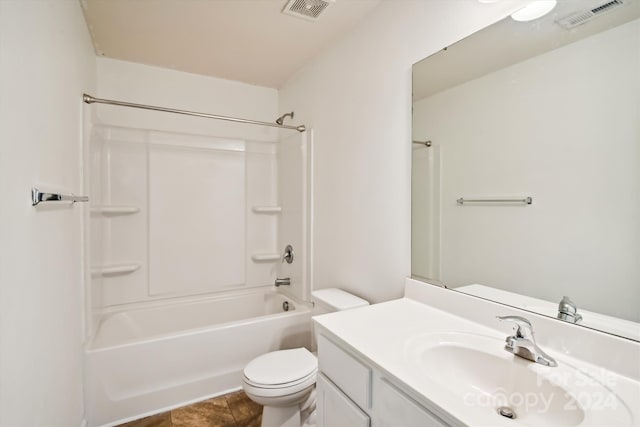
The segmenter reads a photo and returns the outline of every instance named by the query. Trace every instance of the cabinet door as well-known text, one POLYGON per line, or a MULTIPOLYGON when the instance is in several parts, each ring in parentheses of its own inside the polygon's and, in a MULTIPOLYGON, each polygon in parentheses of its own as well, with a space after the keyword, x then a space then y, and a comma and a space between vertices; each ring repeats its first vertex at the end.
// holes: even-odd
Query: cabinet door
POLYGON ((377 379, 374 385, 373 394, 373 406, 375 413, 373 427, 448 427, 445 423, 436 416, 423 407, 418 404, 411 398, 383 379, 377 379))
POLYGON ((362 410, 345 395, 322 374, 319 374, 317 380, 317 405, 318 427, 369 427, 370 423, 369 418, 362 410))

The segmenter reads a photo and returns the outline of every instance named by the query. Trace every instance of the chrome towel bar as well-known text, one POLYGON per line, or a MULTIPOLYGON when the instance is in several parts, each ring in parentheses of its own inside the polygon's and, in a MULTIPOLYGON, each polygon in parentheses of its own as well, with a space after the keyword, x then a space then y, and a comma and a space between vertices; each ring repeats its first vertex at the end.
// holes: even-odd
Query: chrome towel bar
POLYGON ((431 147, 432 145, 432 141, 430 140, 425 141, 421 141, 413 140, 412 143, 413 144, 423 145, 427 147, 431 147))
POLYGON ((31 191, 31 196, 32 206, 35 206, 42 202, 59 201, 69 201, 73 203, 78 202, 89 202, 89 196, 77 196, 72 194, 68 195, 42 192, 34 187, 31 191))
POLYGON ((532 205, 532 197, 527 197, 520 199, 515 198, 513 199, 467 199, 461 198, 457 199, 457 204, 462 205, 468 203, 519 203, 528 205, 532 205))

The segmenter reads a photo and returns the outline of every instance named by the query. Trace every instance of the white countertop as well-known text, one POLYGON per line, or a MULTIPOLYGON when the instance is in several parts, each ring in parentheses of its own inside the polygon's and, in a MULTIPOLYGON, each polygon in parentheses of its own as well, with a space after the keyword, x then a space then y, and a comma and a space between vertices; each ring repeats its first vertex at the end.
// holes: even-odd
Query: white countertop
MULTIPOLYGON (((313 317, 321 333, 345 343, 362 358, 409 389, 426 407, 439 414, 445 411, 463 424, 470 425, 515 425, 512 420, 496 417, 486 418, 472 409, 461 405, 460 398, 446 392, 442 388, 428 380, 428 371, 438 366, 423 366, 410 349, 420 337, 431 334, 457 332, 477 334, 495 339, 496 345, 502 348, 505 338, 509 333, 510 327, 495 322, 496 329, 457 316, 411 299, 405 298, 362 308, 313 317)), ((615 373, 607 373, 615 385, 613 390, 627 406, 616 414, 609 424, 638 425, 640 418, 640 382, 615 373)), ((602 372, 601 368, 548 348, 542 348, 557 361, 585 372, 602 372)), ((555 369, 532 363, 531 369, 555 369)), ((589 415, 590 424, 598 419, 597 413, 595 417, 589 415)), ((513 357, 508 352, 504 351, 504 357, 513 357)))

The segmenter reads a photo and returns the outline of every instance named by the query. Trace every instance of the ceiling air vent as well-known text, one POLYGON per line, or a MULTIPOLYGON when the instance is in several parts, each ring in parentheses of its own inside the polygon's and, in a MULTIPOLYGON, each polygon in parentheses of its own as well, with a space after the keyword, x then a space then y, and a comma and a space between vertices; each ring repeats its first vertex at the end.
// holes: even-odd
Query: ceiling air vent
POLYGON ((312 21, 316 21, 329 5, 335 2, 335 0, 290 0, 283 9, 282 13, 312 21))
POLYGON ((624 5, 624 4, 630 0, 611 0, 590 9, 579 11, 557 21, 559 25, 568 30, 592 20, 601 15, 612 10, 624 5))

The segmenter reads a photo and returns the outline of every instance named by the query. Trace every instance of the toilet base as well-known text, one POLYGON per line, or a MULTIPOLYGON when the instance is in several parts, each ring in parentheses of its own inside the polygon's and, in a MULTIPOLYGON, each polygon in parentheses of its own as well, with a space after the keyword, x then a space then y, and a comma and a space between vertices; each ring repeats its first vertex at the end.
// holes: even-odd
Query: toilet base
POLYGON ((315 427, 316 413, 315 415, 316 401, 315 385, 310 388, 291 395, 278 398, 260 398, 247 394, 251 399, 259 403, 263 404, 262 420, 261 427, 315 427))
POLYGON ((298 405, 293 406, 282 407, 266 406, 263 409, 261 427, 301 427, 300 416, 300 410, 298 405))
POLYGON ((315 410, 314 411, 310 413, 306 420, 302 425, 302 427, 316 427, 317 418, 317 414, 315 410))
POLYGON ((301 425, 300 411, 295 411, 295 413, 286 409, 292 409, 290 408, 265 407, 263 410, 261 427, 316 427, 316 415, 315 410, 308 416, 305 422, 301 425))

